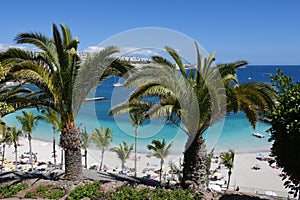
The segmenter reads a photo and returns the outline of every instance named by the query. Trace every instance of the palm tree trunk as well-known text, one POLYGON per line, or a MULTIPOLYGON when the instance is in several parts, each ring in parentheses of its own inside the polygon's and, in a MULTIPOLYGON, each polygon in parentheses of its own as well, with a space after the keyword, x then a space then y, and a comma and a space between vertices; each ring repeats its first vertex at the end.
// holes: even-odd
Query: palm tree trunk
POLYGON ((134 159, 135 171, 134 175, 136 178, 137 174, 137 150, 138 136, 138 125, 136 125, 135 128, 135 161, 134 159))
POLYGON ((5 145, 3 142, 2 148, 3 152, 2 150, 2 162, 1 173, 3 170, 4 165, 5 151, 5 145))
POLYGON ((29 161, 31 164, 31 172, 33 172, 33 168, 32 155, 32 147, 31 140, 32 138, 31 133, 28 133, 29 148, 30 158, 29 156, 29 161))
POLYGON ((55 148, 56 142, 56 129, 57 128, 53 127, 53 133, 54 131, 53 138, 53 151, 54 163, 56 166, 56 146, 55 148))
POLYGON ((86 148, 84 153, 85 161, 85 167, 87 170, 87 150, 86 148))
POLYGON ((159 179, 161 184, 162 173, 163 161, 164 163, 163 159, 161 159, 160 166, 160 178, 159 179))
POLYGON ((60 144, 63 149, 64 149, 65 153, 65 179, 74 180, 82 180, 83 176, 82 169, 82 165, 81 144, 81 137, 79 132, 77 128, 74 123, 75 122, 70 122, 65 124, 65 126, 61 133, 60 144))
POLYGON ((61 170, 63 167, 63 161, 64 155, 63 157, 64 153, 64 150, 62 148, 61 153, 61 170))
POLYGON ((203 140, 202 135, 199 131, 197 135, 194 139, 190 137, 187 143, 187 148, 184 153, 183 174, 182 185, 184 188, 188 188, 193 190, 196 192, 205 192, 207 189, 208 184, 206 167, 207 169, 207 153, 205 147, 204 138, 203 140))
POLYGON ((15 170, 17 170, 17 143, 14 144, 15 152, 15 170))
POLYGON ((226 190, 230 189, 229 188, 230 180, 232 172, 231 169, 229 169, 228 174, 228 180, 226 190))
POLYGON ((104 153, 105 149, 103 147, 102 149, 101 162, 100 164, 99 171, 103 170, 102 169, 103 161, 104 157, 104 153))
POLYGON ((121 165, 122 169, 122 174, 123 174, 125 167, 125 161, 122 161, 122 167, 121 165))

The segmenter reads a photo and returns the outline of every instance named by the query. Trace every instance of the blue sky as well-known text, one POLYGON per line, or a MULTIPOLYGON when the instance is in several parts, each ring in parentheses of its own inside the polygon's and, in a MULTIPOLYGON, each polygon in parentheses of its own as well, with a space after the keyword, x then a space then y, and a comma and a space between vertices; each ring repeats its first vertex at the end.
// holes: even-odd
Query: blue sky
POLYGON ((156 0, 146 1, 108 1, 90 0, 86 1, 66 0, 53 0, 49 1, 33 0, 9 0, 1 2, 0 19, 1 17, 0 50, 11 45, 16 45, 13 40, 16 35, 21 32, 38 31, 51 36, 51 23, 65 23, 71 28, 73 35, 78 37, 80 41, 79 50, 84 50, 96 45, 115 34, 135 28, 150 27, 160 27, 175 30, 187 35, 197 41, 209 52, 215 51, 217 62, 229 62, 242 59, 247 61, 251 64, 300 64, 300 1, 296 0, 249 0, 181 1, 160 1, 156 0))

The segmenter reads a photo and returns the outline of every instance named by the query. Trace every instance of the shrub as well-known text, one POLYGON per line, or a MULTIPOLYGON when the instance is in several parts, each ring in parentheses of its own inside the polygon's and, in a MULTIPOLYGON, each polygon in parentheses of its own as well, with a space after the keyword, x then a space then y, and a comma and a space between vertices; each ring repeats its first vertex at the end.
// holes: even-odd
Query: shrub
POLYGON ((110 191, 106 193, 104 199, 111 200, 117 200, 134 199, 138 199, 145 200, 143 199, 159 200, 163 199, 166 200, 183 199, 187 200, 191 200, 195 199, 191 192, 187 190, 179 189, 169 190, 161 188, 153 189, 152 189, 148 187, 138 189, 130 186, 121 186, 114 191, 110 191))
POLYGON ((52 187, 52 185, 49 185, 45 186, 41 185, 37 187, 37 192, 41 197, 51 199, 58 199, 64 196, 66 192, 64 192, 66 191, 60 188, 51 189, 52 187))
POLYGON ((47 198, 52 199, 58 199, 64 196, 66 192, 64 191, 66 190, 60 189, 56 189, 52 191, 52 193, 47 195, 47 198))
POLYGON ((28 191, 27 193, 26 191, 25 198, 34 198, 35 197, 35 193, 32 191, 28 191))
POLYGON ((26 189, 27 187, 27 185, 22 183, 21 184, 9 186, 3 186, 0 188, 1 196, 4 196, 5 198, 12 197, 14 195, 15 195, 22 190, 26 189))
POLYGON ((93 182, 95 183, 90 183, 83 186, 79 186, 72 190, 68 198, 70 200, 74 200, 81 199, 85 197, 87 197, 91 199, 94 199, 102 194, 99 190, 100 188, 100 182, 93 182))

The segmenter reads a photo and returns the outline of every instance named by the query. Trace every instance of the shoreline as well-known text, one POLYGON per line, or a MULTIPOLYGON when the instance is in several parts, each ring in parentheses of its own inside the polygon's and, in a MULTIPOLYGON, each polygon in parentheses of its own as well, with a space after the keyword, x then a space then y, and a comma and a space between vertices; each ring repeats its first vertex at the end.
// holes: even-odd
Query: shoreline
MULTIPOLYGON (((262 148, 253 147, 253 149, 248 149, 250 148, 244 149, 232 149, 234 150, 236 154, 240 154, 257 153, 263 153, 270 152, 270 147, 266 147, 262 148)), ((33 141, 47 143, 51 143, 51 146, 53 141, 51 139, 51 141, 46 139, 36 138, 37 137, 32 137, 32 143, 33 141)), ((171 147, 170 153, 173 154, 177 155, 182 154, 184 153, 184 149, 180 150, 173 150, 171 147)), ((226 149, 222 150, 215 150, 214 152, 215 154, 219 154, 222 152, 227 151, 230 149, 226 149)), ((142 151, 138 149, 137 153, 142 153, 140 154, 147 153, 148 151, 150 151, 144 148, 142 151)), ((91 150, 97 150, 97 147, 92 145, 88 148, 91 150)), ((56 141, 56 145, 60 144, 59 143, 59 137, 56 141)), ((22 138, 27 140, 27 138, 23 137, 22 138)), ((207 154, 208 153, 211 151, 207 150, 207 154)), ((109 148, 112 147, 114 146, 110 146, 109 148)), ((185 146, 185 143, 184 144, 185 146)))

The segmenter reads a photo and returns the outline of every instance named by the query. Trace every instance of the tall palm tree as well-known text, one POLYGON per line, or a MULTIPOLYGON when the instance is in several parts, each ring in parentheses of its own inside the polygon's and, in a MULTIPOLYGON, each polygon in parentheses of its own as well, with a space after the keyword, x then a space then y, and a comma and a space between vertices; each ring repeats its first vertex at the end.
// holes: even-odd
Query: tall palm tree
POLYGON ((14 154, 15 152, 15 170, 17 170, 17 163, 18 157, 17 150, 19 138, 22 133, 22 131, 21 130, 17 130, 15 126, 13 127, 9 127, 8 141, 9 143, 13 143, 15 149, 14 154))
POLYGON ((32 110, 28 112, 26 110, 22 110, 22 112, 23 116, 16 116, 17 121, 18 120, 22 127, 22 129, 27 135, 27 136, 29 143, 29 152, 30 154, 29 161, 31 164, 31 170, 33 170, 32 153, 32 146, 31 142, 32 138, 32 132, 35 128, 37 126, 38 122, 42 117, 39 115, 35 115, 33 110, 32 110))
POLYGON ((228 190, 230 182, 231 175, 232 173, 232 169, 234 166, 234 158, 235 154, 234 150, 230 149, 230 150, 226 152, 222 152, 220 155, 221 160, 221 164, 225 164, 223 165, 228 168, 228 176, 227 187, 226 189, 228 190))
MULTIPOLYGON (((5 123, 1 121, 1 135, 2 151, 2 165, 1 163, 2 167, 4 165, 5 153, 5 148, 8 141, 8 137, 7 137, 9 133, 9 128, 5 123)), ((4 168, 1 168, 1 172, 2 170, 4 168)))
POLYGON ((91 141, 93 141, 100 149, 101 147, 101 160, 99 170, 102 170, 103 161, 104 155, 104 153, 107 148, 112 141, 112 135, 113 131, 108 127, 109 128, 104 129, 104 127, 101 127, 99 131, 99 129, 94 129, 94 130, 90 137, 91 141))
POLYGON ((114 147, 110 149, 113 152, 117 153, 118 156, 121 161, 122 172, 123 170, 124 172, 126 160, 129 158, 130 154, 133 149, 133 144, 130 145, 130 146, 125 142, 124 142, 120 144, 119 143, 119 147, 114 147))
POLYGON ((153 151, 153 153, 152 155, 160 159, 160 181, 161 183, 162 171, 162 170, 164 162, 164 158, 166 158, 168 156, 170 148, 171 148, 173 142, 170 142, 167 146, 165 139, 163 139, 161 143, 159 140, 153 140, 152 143, 154 145, 147 145, 147 147, 148 149, 153 151))
POLYGON ((57 158, 56 151, 56 133, 60 130, 61 132, 61 126, 62 123, 60 118, 57 112, 51 108, 46 108, 48 109, 44 109, 41 111, 43 115, 41 119, 46 121, 48 123, 52 125, 53 133, 53 159, 55 166, 56 164, 56 156, 57 158))
POLYGON ((110 115, 121 115, 119 114, 129 113, 129 115, 131 120, 131 124, 135 127, 135 141, 134 145, 135 157, 134 163, 135 167, 135 178, 137 175, 137 149, 139 130, 139 126, 142 126, 145 122, 149 118, 147 113, 151 106, 152 105, 147 102, 139 101, 135 102, 127 102, 119 104, 111 109, 109 112, 110 115))
POLYGON ((170 47, 166 47, 166 50, 176 63, 176 65, 162 57, 156 55, 152 58, 156 65, 146 67, 136 71, 126 81, 124 86, 128 88, 137 88, 130 96, 129 101, 136 101, 142 99, 153 99, 157 98, 161 100, 151 108, 149 112, 150 117, 162 117, 180 127, 188 136, 184 153, 183 174, 182 186, 186 188, 191 188, 197 191, 206 191, 208 182, 206 165, 207 155, 204 140, 202 135, 207 129, 221 118, 225 116, 227 112, 233 112, 244 111, 253 127, 258 119, 258 110, 264 110, 274 106, 274 101, 276 92, 272 87, 264 83, 257 83, 239 84, 236 75, 236 69, 248 63, 245 60, 227 64, 213 65, 214 57, 214 53, 203 59, 196 43, 197 57, 197 62, 195 70, 186 71, 182 60, 176 51, 170 47), (175 68, 178 67, 179 71, 175 68))
POLYGON ((19 77, 19 78, 27 83, 36 85, 35 91, 29 99, 30 103, 26 105, 27 107, 40 106, 50 107, 56 111, 60 116, 63 122, 63 127, 60 139, 60 145, 65 151, 65 179, 78 180, 82 178, 81 136, 75 124, 75 120, 81 106, 90 93, 103 81, 107 78, 114 75, 122 76, 132 67, 123 61, 117 59, 111 55, 119 51, 116 47, 107 47, 100 52, 92 55, 88 55, 84 63, 81 60, 77 51, 79 42, 78 38, 73 38, 69 27, 65 25, 60 25, 60 30, 55 24, 52 25, 53 37, 49 39, 46 35, 36 32, 22 33, 16 36, 15 41, 19 44, 32 44, 40 50, 36 52, 30 52, 17 48, 9 48, 6 52, 0 53, 0 62, 6 66, 10 66, 9 73, 19 77))
POLYGON ((81 133, 82 144, 82 148, 84 149, 85 167, 87 170, 87 150, 89 146, 89 145, 91 142, 90 137, 86 129, 86 127, 83 128, 85 129, 82 129, 80 133, 81 133))

